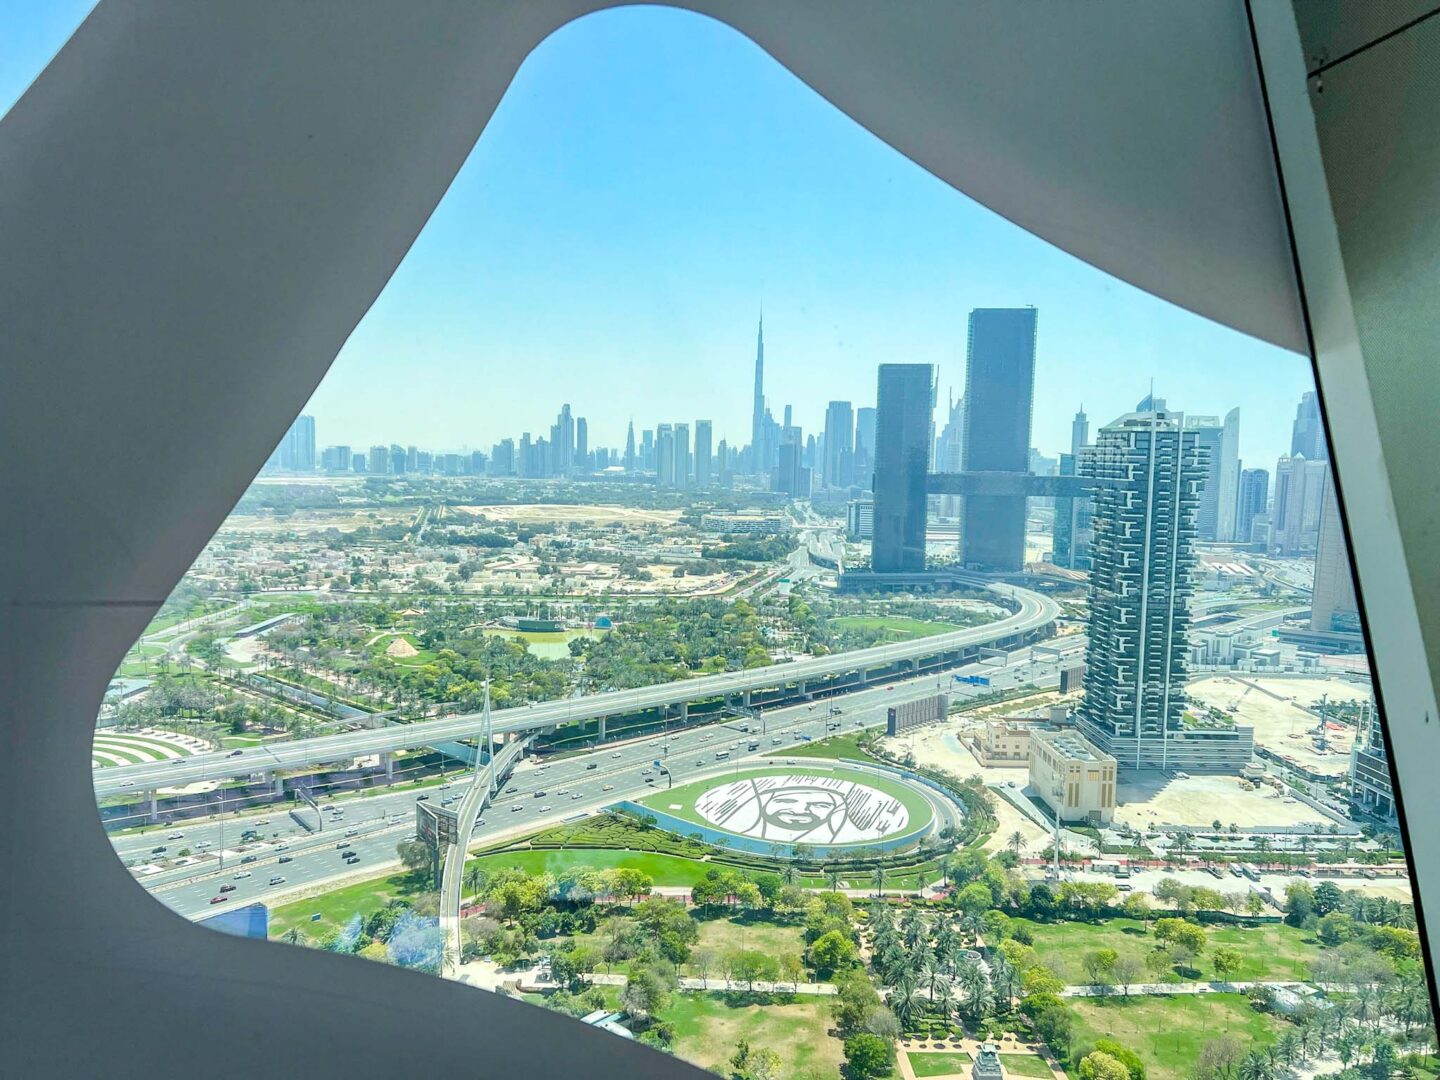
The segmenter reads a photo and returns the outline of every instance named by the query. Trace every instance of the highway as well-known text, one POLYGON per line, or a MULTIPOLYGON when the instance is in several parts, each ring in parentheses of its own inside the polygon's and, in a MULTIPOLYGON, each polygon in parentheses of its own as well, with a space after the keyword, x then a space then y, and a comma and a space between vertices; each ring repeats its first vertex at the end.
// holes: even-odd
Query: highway
MULTIPOLYGON (((946 685, 957 700, 1031 683, 1047 688, 1058 684, 1059 670, 1084 650, 1084 637, 1078 635, 1055 642, 1065 657, 1035 656, 1028 647, 1011 653, 1008 665, 973 664, 956 671, 908 678, 816 702, 764 710, 761 720, 738 719, 611 745, 549 763, 534 758, 520 764, 477 824, 471 841, 478 843, 534 830, 665 786, 666 778, 652 767, 657 758, 673 773, 676 785, 737 768, 748 759, 769 756, 785 760, 786 749, 827 736, 827 724, 839 724, 840 733, 883 724, 887 706, 933 693, 937 685, 946 685), (985 687, 953 683, 953 674, 982 674, 992 681, 985 687), (722 749, 730 755, 723 763, 714 756, 722 749), (753 752, 747 748, 753 738, 761 745, 753 752)), ((413 834, 417 792, 409 785, 396 791, 324 799, 325 832, 312 836, 278 809, 206 822, 115 838, 116 849, 128 861, 162 844, 174 851, 207 839, 218 845, 220 829, 231 842, 220 875, 161 888, 155 897, 184 916, 198 918, 235 905, 254 902, 285 903, 310 890, 367 877, 397 865, 396 843, 413 834), (257 827, 266 840, 240 848, 233 844, 242 828, 257 827), (358 864, 348 868, 342 853, 349 849, 360 856, 358 864), (179 842, 165 839, 173 831, 185 834, 179 842), (219 893, 220 885, 235 885, 234 892, 219 893), (255 855, 255 863, 240 864, 245 855, 255 855), (212 906, 211 898, 220 895, 228 899, 212 906), (271 886, 273 875, 286 880, 271 886)), ((218 871, 218 857, 204 864, 144 877, 146 886, 218 871)), ((419 792, 435 800, 458 798, 469 775, 452 785, 419 792)))
MULTIPOLYGON (((495 711, 493 715, 495 733, 532 731, 573 721, 621 714, 814 679, 921 658, 956 649, 987 645, 1049 626, 1060 613, 1059 605, 1049 598, 1013 585, 990 583, 987 589, 1016 603, 1019 610, 996 622, 930 637, 758 668, 717 674, 629 690, 614 691, 495 711)), ((477 713, 372 729, 363 729, 226 753, 217 752, 160 762, 97 769, 94 779, 97 800, 136 790, 142 791, 303 767, 473 737, 479 729, 481 714, 477 713)))

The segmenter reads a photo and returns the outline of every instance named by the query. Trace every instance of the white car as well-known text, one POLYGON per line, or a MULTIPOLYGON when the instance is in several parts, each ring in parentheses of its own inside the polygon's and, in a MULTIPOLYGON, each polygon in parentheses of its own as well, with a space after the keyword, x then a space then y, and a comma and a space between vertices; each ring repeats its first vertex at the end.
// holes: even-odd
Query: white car
POLYGON ((185 836, 183 832, 175 832, 167 835, 167 839, 172 841, 181 839, 185 836))
POLYGON ((551 807, 547 805, 548 806, 541 806, 539 812, 543 813, 551 810, 551 807))
POLYGON ((616 751, 610 755, 612 759, 622 757, 621 752, 616 751))
POLYGON ((602 791, 610 791, 614 789, 614 784, 606 784, 602 786, 602 791))
POLYGON ((517 804, 511 806, 511 813, 523 811, 523 804, 517 804))
POLYGON ((251 871, 240 871, 234 875, 234 880, 239 880, 248 878, 252 876, 251 871))
POLYGON ((575 792, 569 797, 573 800, 571 801, 580 799, 582 796, 582 792, 575 792))

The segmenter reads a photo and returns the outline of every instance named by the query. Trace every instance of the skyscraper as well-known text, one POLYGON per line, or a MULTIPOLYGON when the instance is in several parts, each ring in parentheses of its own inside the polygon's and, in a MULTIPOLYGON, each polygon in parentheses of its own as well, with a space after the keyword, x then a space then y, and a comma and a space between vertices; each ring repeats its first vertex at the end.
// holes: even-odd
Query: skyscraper
POLYGON ((1255 542, 1253 534, 1255 518, 1266 513, 1269 493, 1269 475, 1266 469, 1246 469, 1242 471, 1240 482, 1239 506, 1234 540, 1241 543, 1255 542))
POLYGON ((1317 394, 1313 391, 1306 391, 1302 395, 1292 427, 1292 441, 1290 457, 1302 456, 1311 461, 1328 460, 1328 446, 1326 442, 1317 394))
POLYGON ((1082 406, 1072 420, 1071 456, 1078 459, 1082 447, 1088 444, 1089 432, 1088 418, 1082 406))
POLYGON ((671 424, 657 424, 655 440, 655 451, 657 482, 660 487, 675 487, 676 483, 674 467, 675 463, 675 437, 671 424))
POLYGON ((673 477, 674 486, 680 489, 688 489, 691 485, 691 456, 689 423, 676 423, 673 428, 674 438, 674 454, 673 477))
POLYGON ((1284 456, 1277 463, 1270 535, 1270 549, 1281 556, 1313 555, 1318 542, 1320 515, 1328 465, 1324 460, 1308 460, 1303 456, 1284 456))
POLYGON ((853 480, 853 446, 854 424, 852 407, 850 401, 831 401, 827 407, 825 425, 825 457, 823 471, 823 480, 826 487, 834 489, 849 486, 853 480))
POLYGON ((1129 413, 1101 429, 1094 448, 1082 456, 1082 470, 1094 483, 1087 666, 1079 723, 1082 733, 1126 768, 1238 769, 1249 761, 1254 735, 1247 729, 1230 729, 1227 738, 1212 739, 1182 731, 1185 698, 1196 514, 1208 461, 1199 433, 1172 413, 1129 413))
POLYGON ((700 489, 708 489, 712 483, 712 422, 708 420, 695 420, 694 465, 695 486, 700 489))
MULTIPOLYGON (((951 398, 944 423, 937 441, 932 466, 935 472, 955 474, 964 470, 964 416, 965 400, 963 396, 958 402, 951 398)), ((943 517, 956 518, 960 516, 962 501, 960 496, 951 494, 939 495, 938 513, 943 517)))
POLYGON ((1195 432, 1198 443, 1205 450, 1206 470, 1200 487, 1196 521, 1196 533, 1198 540, 1213 541, 1217 539, 1221 485, 1220 472, 1223 460, 1224 427, 1217 416, 1192 415, 1185 417, 1186 430, 1195 432))
POLYGON ((855 476, 854 480, 863 488, 870 489, 874 465, 876 409, 872 407, 860 407, 855 411, 856 422, 854 448, 855 476))
MULTIPOLYGON (((1029 460, 1037 318, 1036 308, 974 309, 969 320, 964 421, 964 466, 966 473, 997 472, 1026 474, 1029 460)), ((961 534, 965 565, 988 570, 1020 570, 1024 561, 1026 499, 1024 495, 971 495, 964 499, 961 534)))
POLYGON ((757 347, 754 374, 751 451, 752 459, 752 474, 761 475, 767 467, 765 459, 766 414, 764 400, 764 368, 763 315, 762 311, 757 332, 757 347))
POLYGON ((624 468, 627 473, 633 473, 636 468, 636 448, 633 418, 628 423, 624 457, 624 468))
MULTIPOLYGON (((1088 495, 1061 495, 1054 498, 1054 517, 1052 533, 1052 561, 1059 566, 1076 570, 1089 570, 1091 563, 1090 549, 1093 538, 1093 503, 1088 495)), ((1058 475, 1063 476, 1083 475, 1081 462, 1090 449, 1083 446, 1081 455, 1062 453, 1059 458, 1058 475)))
POLYGON ((299 471, 313 471, 316 465, 316 430, 314 417, 309 415, 300 415, 292 424, 281 442, 279 450, 279 467, 286 470, 299 471))
POLYGON ((572 464, 581 474, 590 472, 588 437, 588 423, 585 417, 578 417, 575 422, 575 443, 572 464))
POLYGON ((881 364, 878 372, 872 551, 872 570, 876 572, 913 572, 925 569, 926 485, 931 445, 931 421, 934 403, 933 368, 927 364, 881 364))
POLYGON ((1310 627, 1311 631, 1360 633, 1360 619, 1348 549, 1338 505, 1333 475, 1327 470, 1324 485, 1318 535, 1310 627))
POLYGON ((1236 532, 1238 521, 1239 497, 1239 483, 1241 464, 1238 454, 1240 413, 1238 408, 1233 408, 1225 415, 1222 436, 1220 462, 1218 472, 1217 513, 1216 539, 1223 542, 1233 542, 1237 540, 1236 532))

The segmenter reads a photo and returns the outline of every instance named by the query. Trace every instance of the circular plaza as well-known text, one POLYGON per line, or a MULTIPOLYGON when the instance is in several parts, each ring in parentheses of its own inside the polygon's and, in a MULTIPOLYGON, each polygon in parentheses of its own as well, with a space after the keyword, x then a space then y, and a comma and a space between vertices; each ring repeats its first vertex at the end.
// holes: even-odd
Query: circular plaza
POLYGON ((897 773, 839 765, 806 763, 729 769, 708 778, 652 793, 638 804, 664 828, 682 835, 700 834, 705 840, 737 850, 789 856, 859 854, 864 851, 898 851, 915 844, 937 828, 937 794, 897 773))

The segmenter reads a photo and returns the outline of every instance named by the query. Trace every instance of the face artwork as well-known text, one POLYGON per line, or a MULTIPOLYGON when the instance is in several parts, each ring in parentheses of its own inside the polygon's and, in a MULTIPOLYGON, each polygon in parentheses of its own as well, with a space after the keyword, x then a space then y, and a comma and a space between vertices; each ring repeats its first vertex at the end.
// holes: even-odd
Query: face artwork
POLYGON ((898 799, 866 784, 844 778, 802 775, 746 777, 711 789, 695 800, 696 811, 710 824, 733 833, 774 842, 831 844, 870 843, 904 831, 909 821, 908 811, 898 799))

